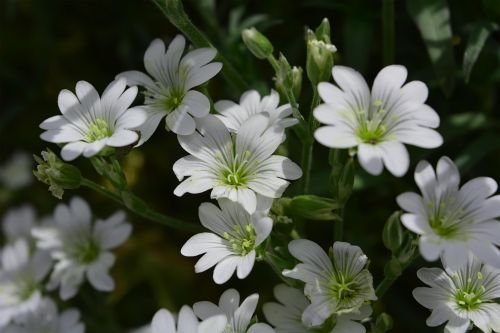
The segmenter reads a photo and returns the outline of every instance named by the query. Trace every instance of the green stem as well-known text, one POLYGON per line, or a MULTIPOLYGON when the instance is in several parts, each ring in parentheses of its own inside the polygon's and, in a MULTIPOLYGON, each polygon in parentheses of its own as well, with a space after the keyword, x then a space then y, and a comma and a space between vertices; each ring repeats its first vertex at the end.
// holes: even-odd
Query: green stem
POLYGON ((313 133, 317 126, 315 120, 313 113, 314 109, 318 106, 320 102, 320 98, 316 87, 313 87, 313 96, 311 104, 310 111, 308 119, 308 138, 305 140, 303 140, 302 157, 301 162, 301 167, 303 171, 303 176, 301 182, 301 193, 305 194, 309 193, 310 179, 311 172, 312 166, 312 161, 314 142, 313 133))
POLYGON ((81 185, 97 192, 107 197, 124 206, 136 214, 147 219, 167 226, 179 230, 191 232, 199 232, 205 230, 200 225, 187 222, 162 214, 151 209, 141 202, 141 204, 127 204, 119 194, 86 178, 82 178, 82 182, 81 185))
POLYGON ((339 219, 338 220, 334 222, 334 240, 337 241, 342 241, 343 239, 344 216, 344 207, 343 207, 338 210, 339 219))
MULTIPOLYGON (((375 292, 378 299, 379 301, 387 291, 392 285, 402 274, 398 275, 400 276, 385 276, 384 278, 379 284, 376 288, 375 292)), ((402 267, 401 273, 416 260, 419 256, 419 252, 417 249, 414 254, 412 256, 402 267)))
MULTIPOLYGON (((210 41, 192 22, 184 10, 181 0, 151 0, 156 4, 171 23, 178 29, 197 47, 214 47, 210 41)), ((244 80, 240 74, 230 62, 218 51, 217 59, 223 63, 222 71, 224 76, 229 83, 236 86, 240 90, 248 90, 248 85, 244 80)))
POLYGON ((394 63, 395 49, 395 0, 383 0, 382 9, 382 20, 383 42, 383 60, 385 66, 390 65, 394 63))

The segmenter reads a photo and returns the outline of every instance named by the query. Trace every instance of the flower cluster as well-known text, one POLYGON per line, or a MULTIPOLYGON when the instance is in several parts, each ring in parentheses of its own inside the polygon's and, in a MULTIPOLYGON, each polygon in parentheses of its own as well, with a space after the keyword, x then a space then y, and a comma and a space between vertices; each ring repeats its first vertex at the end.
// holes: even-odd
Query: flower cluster
POLYGON ((102 291, 110 291, 114 289, 114 284, 108 272, 114 261, 114 256, 108 251, 124 242, 130 234, 131 226, 124 222, 125 216, 121 211, 106 220, 97 220, 95 224, 88 204, 82 199, 75 196, 68 205, 60 204, 56 209, 53 216, 37 218, 33 207, 27 205, 12 209, 6 213, 2 223, 3 233, 7 243, 1 250, 0 277, 0 331, 29 333, 38 332, 71 333, 84 333, 84 325, 80 322, 78 310, 70 309, 59 313, 54 301, 46 292, 60 286, 60 298, 65 300, 76 295, 79 287, 86 277, 95 288, 102 291))
MULTIPOLYGON (((380 175, 385 167, 393 176, 402 177, 410 168, 410 156, 405 144, 427 149, 440 147, 444 140, 437 131, 440 121, 438 113, 427 104, 428 88, 422 81, 407 81, 407 69, 400 65, 387 66, 378 73, 371 89, 359 72, 351 68, 333 65, 333 53, 338 49, 330 41, 329 22, 325 19, 315 32, 308 30, 308 75, 316 93, 309 122, 305 125, 294 95, 293 72, 284 55, 274 60, 272 43, 254 29, 244 34, 245 42, 259 58, 270 60, 277 73, 276 82, 290 103, 280 105, 280 94, 273 90, 263 98, 255 89, 244 92, 238 102, 221 100, 212 105, 206 89, 194 90, 215 76, 222 69, 214 48, 198 48, 185 53, 186 40, 178 34, 167 47, 162 40, 155 39, 144 54, 145 72, 129 71, 119 74, 100 96, 92 85, 84 81, 77 82, 75 93, 63 89, 57 103, 62 114, 41 122, 42 140, 63 145, 60 157, 69 162, 82 155, 91 159, 101 175, 118 174, 121 181, 110 180, 116 191, 108 194, 143 216, 147 206, 129 193, 118 161, 107 174, 101 169, 107 166, 101 159, 145 144, 153 135, 161 120, 165 118, 165 129, 175 134, 180 145, 188 154, 175 162, 172 169, 180 183, 172 192, 177 196, 210 192, 210 198, 217 201, 202 203, 198 208, 200 224, 208 230, 194 235, 182 247, 181 254, 188 257, 201 256, 193 268, 197 274, 213 268, 213 282, 224 285, 234 274, 240 279, 247 278, 258 260, 267 261, 283 279, 300 288, 279 285, 274 289, 277 302, 265 304, 263 311, 271 326, 254 318, 259 296, 255 293, 240 303, 240 294, 232 288, 222 294, 219 303, 201 302, 182 307, 177 318, 166 308, 156 312, 150 330, 154 333, 268 333, 327 332, 331 333, 366 332, 364 323, 371 320, 373 302, 385 292, 383 288, 375 290, 368 258, 359 247, 342 241, 340 231, 328 254, 317 244, 302 237, 299 226, 285 234, 273 227, 299 223, 306 216, 343 223, 343 218, 331 210, 343 209, 353 187, 354 169, 335 159, 340 149, 348 149, 351 164, 355 155, 362 168, 372 175, 380 175), (287 128, 293 128, 306 147, 315 140, 334 150, 332 180, 344 189, 342 199, 308 197, 302 201, 282 198, 291 181, 301 178, 304 171, 288 157, 277 154, 278 148, 287 138, 287 128), (144 99, 132 108, 140 89, 144 99), (328 82, 330 70, 336 85, 328 82)), ((500 196, 494 196, 498 183, 486 177, 472 179, 461 186, 458 168, 449 157, 441 157, 435 170, 427 161, 418 162, 414 179, 422 194, 406 192, 395 199, 404 212, 393 228, 395 232, 383 240, 393 256, 384 273, 391 282, 411 262, 418 241, 420 254, 428 261, 440 259, 444 268, 422 268, 417 276, 430 287, 414 289, 415 300, 433 311, 426 324, 437 327, 447 321, 445 332, 463 333, 473 324, 484 332, 500 331, 500 221, 500 196), (402 230, 401 224, 417 235, 402 230)), ((4 229, 9 243, 2 252, 0 278, 0 327, 21 325, 27 331, 36 324, 56 332, 82 332, 77 315, 72 309, 59 315, 54 304, 44 297, 43 285, 50 290, 58 289, 62 300, 74 297, 86 279, 98 291, 113 291, 115 283, 108 273, 116 258, 110 251, 123 243, 132 232, 121 211, 104 220, 93 220, 90 208, 83 199, 73 198, 70 203, 57 206, 52 220, 35 225, 33 212, 25 208, 7 215, 4 229), (11 221, 21 215, 24 222, 15 225, 11 221)), ((63 189, 79 187, 84 181, 80 174, 68 184, 69 167, 46 152, 36 174, 60 197, 63 189)), ((302 167, 310 174, 310 151, 304 150, 302 167)))

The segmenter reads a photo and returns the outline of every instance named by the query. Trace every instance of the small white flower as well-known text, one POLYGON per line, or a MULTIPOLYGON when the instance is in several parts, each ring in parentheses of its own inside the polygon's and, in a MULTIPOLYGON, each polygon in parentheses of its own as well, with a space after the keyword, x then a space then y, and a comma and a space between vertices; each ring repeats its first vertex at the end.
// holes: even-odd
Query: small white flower
MULTIPOLYGON (((310 328, 305 326, 302 322, 302 314, 310 304, 309 300, 297 289, 282 284, 274 287, 274 292, 275 298, 281 303, 266 303, 262 309, 266 318, 275 328, 276 333, 313 333, 318 332, 317 328, 310 328)), ((373 309, 368 305, 365 304, 360 307, 359 312, 353 312, 336 316, 333 323, 327 322, 319 331, 333 333, 364 333, 366 330, 364 326, 357 321, 366 320, 371 314, 373 309)))
POLYGON ((269 325, 262 323, 257 323, 251 324, 254 313, 256 309, 259 297, 258 294, 253 294, 248 297, 240 304, 240 296, 238 291, 234 289, 229 289, 221 295, 218 305, 212 303, 207 301, 199 302, 195 303, 193 307, 195 313, 199 318, 203 320, 214 316, 223 314, 227 319, 227 324, 223 333, 274 333, 274 331, 269 325))
POLYGON ((327 82, 321 82, 318 86, 318 92, 325 103, 318 106, 314 111, 314 115, 317 120, 328 126, 320 127, 314 134, 317 141, 330 148, 357 148, 358 159, 362 167, 371 174, 376 175, 381 174, 384 165, 394 176, 402 176, 407 172, 409 165, 409 156, 404 144, 408 144, 424 148, 435 148, 441 145, 443 141, 442 137, 433 129, 439 126, 440 119, 436 112, 428 105, 424 104, 428 96, 428 90, 425 84, 419 81, 412 81, 403 85, 407 77, 407 71, 404 66, 392 65, 382 69, 375 79, 371 92, 366 82, 359 72, 345 66, 334 66, 332 70, 333 78, 339 87, 327 82))
POLYGON ((37 251, 31 254, 28 242, 21 238, 16 241, 11 245, 6 246, 2 252, 1 256, 0 279, 0 329, 6 325, 12 320, 28 312, 33 311, 38 308, 42 299, 41 289, 42 287, 41 283, 52 267, 51 259, 45 252, 37 251))
POLYGON ((61 144, 65 144, 61 151, 61 157, 67 161, 73 160, 82 154, 86 157, 91 157, 97 154, 106 147, 122 147, 132 145, 138 141, 139 135, 136 131, 130 130, 144 123, 146 119, 146 112, 140 108, 129 108, 137 94, 137 87, 126 88, 126 81, 123 79, 114 81, 108 85, 101 97, 93 86, 85 81, 79 81, 76 85, 76 95, 66 89, 61 91, 58 98, 58 104, 62 115, 54 116, 41 123, 40 128, 47 130, 41 134, 41 138, 46 141, 61 144))
POLYGON ((246 210, 251 214, 255 211, 257 204, 256 194, 269 198, 279 198, 290 183, 284 179, 294 180, 301 177, 302 173, 300 167, 284 156, 272 155, 281 143, 283 132, 279 127, 269 127, 270 117, 267 113, 258 113, 247 120, 239 129, 237 134, 231 134, 225 126, 217 117, 210 115, 198 120, 198 131, 191 135, 178 137, 180 144, 190 155, 180 159, 174 164, 173 169, 179 180, 190 175, 174 191, 174 195, 181 196, 185 193, 199 193, 212 189, 211 197, 216 199, 225 198, 241 203, 246 210))
POLYGON ((15 152, 0 168, 0 183, 4 184, 5 187, 14 190, 20 189, 29 185, 33 182, 33 175, 32 171, 33 167, 33 161, 32 157, 28 154, 24 152, 15 152))
POLYGON ((82 333, 86 330, 84 326, 80 321, 80 313, 74 309, 67 310, 59 314, 55 304, 50 298, 44 298, 38 308, 17 318, 14 324, 10 325, 5 329, 4 333, 33 333, 37 332, 64 333, 82 333))
POLYGON ((222 64, 218 62, 211 62, 216 55, 216 49, 210 48, 201 48, 188 52, 184 57, 185 40, 183 36, 177 34, 165 52, 165 44, 159 39, 155 39, 148 48, 144 56, 144 66, 150 76, 138 71, 129 71, 119 74, 117 78, 124 77, 129 85, 142 85, 145 89, 145 108, 148 114, 148 119, 139 129, 141 133, 140 145, 148 140, 153 134, 162 118, 166 117, 166 128, 180 135, 189 135, 195 131, 196 125, 193 118, 205 117, 210 111, 210 101, 204 94, 191 89, 204 83, 216 75, 222 69, 222 64))
POLYGON ((292 126, 298 123, 297 119, 289 117, 292 113, 292 109, 289 103, 278 107, 279 103, 279 95, 275 90, 271 90, 271 94, 262 98, 256 90, 251 90, 244 93, 240 98, 239 104, 234 103, 233 101, 225 100, 218 101, 214 106, 216 110, 219 114, 216 115, 226 126, 231 132, 237 132, 244 122, 257 113, 266 112, 269 114, 270 118, 269 126, 278 126, 284 128, 292 126))
POLYGON ((368 259, 359 247, 343 242, 335 242, 332 249, 330 258, 320 246, 313 242, 305 239, 291 241, 288 246, 291 254, 302 262, 292 270, 284 270, 283 275, 305 282, 304 294, 310 299, 312 304, 307 307, 302 315, 302 322, 309 327, 321 326, 333 313, 339 315, 358 311, 365 301, 377 300, 373 286, 373 278, 367 268, 368 259))
POLYGON ((2 228, 4 235, 8 242, 12 242, 20 238, 31 239, 31 230, 37 223, 34 207, 30 205, 24 205, 19 207, 10 209, 6 213, 3 218, 2 224, 2 228))
POLYGON ((190 306, 183 306, 179 314, 177 325, 173 315, 168 311, 164 309, 159 310, 155 315, 152 321, 151 329, 150 333, 223 333, 227 323, 227 318, 223 315, 216 315, 199 322, 190 306))
POLYGON ((413 291, 413 295, 418 302, 425 307, 433 311, 427 321, 427 325, 431 327, 438 326, 446 322, 445 333, 463 333, 467 331, 471 322, 485 333, 490 333, 491 331, 500 332, 500 305, 497 301, 500 297, 500 270, 484 264, 470 255, 467 263, 459 270, 446 272, 439 268, 421 268, 417 273, 418 277, 431 288, 423 287, 417 288, 413 291))
POLYGON ((87 203, 80 198, 76 197, 71 200, 70 205, 60 204, 55 209, 53 225, 34 229, 32 234, 37 240, 37 247, 49 251, 56 263, 48 285, 48 289, 54 289, 60 286, 59 294, 62 299, 66 300, 74 296, 86 277, 94 288, 101 291, 112 291, 115 283, 108 273, 114 262, 116 257, 109 251, 125 242, 131 232, 131 225, 124 222, 125 214, 120 211, 105 220, 98 219, 93 223, 90 209, 87 203))
POLYGON ((256 249, 270 234, 273 224, 272 219, 257 212, 250 215, 240 204, 223 198, 219 201, 220 209, 215 205, 210 203, 202 203, 199 208, 199 217, 203 226, 213 232, 200 233, 191 237, 180 250, 184 256, 196 256, 204 254, 195 266, 195 271, 199 273, 207 270, 214 266, 213 279, 218 285, 227 282, 236 270, 238 278, 242 279, 247 277, 253 268, 256 256, 256 249))
POLYGON ((466 263, 469 251, 483 261, 500 269, 500 252, 496 246, 500 245, 500 223, 496 218, 500 217, 500 195, 492 196, 497 191, 497 184, 492 178, 482 177, 472 179, 459 188, 460 182, 460 174, 455 164, 447 157, 443 157, 438 161, 436 172, 427 161, 421 161, 417 166, 415 172, 415 181, 420 189, 422 195, 411 192, 403 193, 396 198, 399 206, 407 212, 401 216, 402 223, 410 230, 420 235, 419 243, 422 256, 429 261, 435 261, 441 256, 444 266, 456 271, 466 263))

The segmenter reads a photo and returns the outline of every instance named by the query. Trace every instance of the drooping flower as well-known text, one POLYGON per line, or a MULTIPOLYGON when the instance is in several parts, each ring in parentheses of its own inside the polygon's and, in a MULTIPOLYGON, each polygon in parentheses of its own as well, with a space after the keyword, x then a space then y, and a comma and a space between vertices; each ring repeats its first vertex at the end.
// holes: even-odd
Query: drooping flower
POLYGON ((427 321, 427 325, 433 327, 438 326, 446 322, 445 333, 463 333, 468 330, 471 322, 485 333, 490 333, 491 331, 500 332, 500 305, 497 301, 500 296, 500 270, 484 264, 470 255, 464 266, 458 271, 445 271, 439 268, 421 268, 417 273, 418 277, 430 287, 414 288, 413 295, 420 304, 433 311, 427 321))
POLYGON ((407 172, 409 165, 409 156, 404 144, 408 144, 424 148, 435 148, 441 145, 443 141, 442 137, 433 129, 439 126, 440 119, 436 112, 428 105, 424 104, 428 96, 428 90, 425 84, 419 81, 412 81, 403 85, 407 77, 407 71, 404 66, 392 65, 384 68, 380 71, 375 79, 371 92, 364 78, 356 70, 342 66, 334 66, 332 70, 333 78, 339 87, 327 82, 321 82, 318 86, 318 92, 325 103, 318 106, 314 111, 314 115, 317 120, 327 126, 320 127, 314 134, 317 141, 330 148, 357 148, 358 159, 362 167, 371 174, 376 175, 381 174, 384 165, 394 176, 402 176, 407 172))
POLYGON ((213 316, 223 314, 227 319, 227 324, 223 333, 274 333, 274 330, 268 325, 264 323, 252 323, 252 318, 257 306, 259 297, 258 294, 253 294, 248 297, 240 304, 240 295, 238 291, 234 289, 229 289, 221 295, 218 305, 207 301, 198 302, 193 305, 194 312, 200 319, 204 320, 213 316))
POLYGON ((78 310, 74 309, 69 309, 59 314, 55 304, 50 298, 44 298, 37 309, 26 313, 18 317, 13 324, 10 325, 2 332, 7 333, 32 333, 36 332, 59 333, 84 333, 85 329, 84 325, 80 320, 80 314, 78 310))
POLYGON ((294 125, 298 123, 297 119, 291 117, 292 111, 290 104, 279 106, 279 94, 272 89, 270 94, 261 98, 260 94, 255 90, 251 90, 245 92, 240 98, 239 104, 233 102, 228 100, 222 100, 215 103, 214 107, 219 114, 215 115, 226 125, 230 132, 236 133, 241 126, 246 121, 252 116, 258 113, 265 112, 269 114, 269 126, 278 126, 282 128, 286 128, 294 125))
POLYGON ((95 289, 102 291, 110 291, 114 289, 114 280, 109 276, 109 271, 115 260, 115 256, 109 251, 125 242, 131 232, 131 225, 125 222, 125 215, 121 210, 105 220, 97 219, 94 223, 91 211, 87 203, 82 198, 74 197, 69 205, 59 204, 55 209, 53 225, 33 229, 33 235, 37 240, 37 247, 49 251, 52 257, 56 262, 48 284, 49 289, 60 287, 59 294, 62 299, 66 300, 74 296, 83 282, 85 277, 95 289))
POLYGON ((420 235, 419 243, 422 256, 429 261, 435 261, 441 256, 444 266, 456 271, 466 263, 469 251, 483 261, 500 269, 500 252, 496 246, 500 245, 500 223, 496 218, 500 217, 500 195, 492 196, 497 191, 497 183, 492 178, 482 177, 472 179, 459 188, 460 182, 460 174, 455 164, 447 157, 442 157, 438 163, 435 171, 427 161, 420 161, 415 171, 415 181, 421 191, 421 195, 411 192, 403 193, 396 198, 400 207, 407 212, 401 216, 402 223, 410 230, 420 235))
POLYGON ((30 252, 30 248, 28 242, 21 237, 12 244, 5 247, 1 254, 0 281, 0 329, 5 326, 18 317, 28 312, 36 310, 40 305, 42 299, 42 295, 41 291, 42 287, 41 283, 52 267, 51 259, 45 252, 41 251, 30 252))
POLYGON ((204 254, 194 267, 197 273, 205 271, 214 266, 213 279, 218 285, 227 282, 235 271, 239 279, 246 278, 253 268, 256 256, 256 249, 270 234, 273 224, 272 219, 257 211, 253 214, 249 214, 240 204, 223 198, 219 202, 220 210, 216 205, 209 203, 202 203, 199 208, 199 217, 202 225, 211 231, 197 234, 191 237, 180 250, 184 256, 196 256, 204 254))
POLYGON ((302 314, 310 304, 309 300, 297 289, 282 284, 274 287, 274 296, 280 303, 271 302, 264 305, 263 311, 266 318, 275 328, 276 333, 315 333, 319 332, 340 333, 364 333, 366 330, 364 326, 358 322, 368 318, 372 312, 371 306, 365 304, 360 307, 359 312, 352 312, 335 316, 332 321, 328 321, 320 328, 311 328, 304 325, 302 321, 302 314))
POLYGON ((309 327, 321 326, 333 313, 339 315, 358 311, 365 302, 377 299, 373 287, 373 278, 367 268, 368 259, 359 247, 343 242, 335 242, 332 249, 330 258, 320 246, 313 242, 305 239, 292 240, 288 246, 291 254, 302 262, 293 269, 284 271, 283 275, 305 282, 304 294, 311 300, 311 304, 305 309, 302 315, 302 322, 309 327))
POLYGON ((95 88, 89 83, 85 81, 79 81, 76 85, 76 95, 66 89, 61 91, 58 98, 59 108, 62 114, 47 119, 39 125, 45 131, 40 135, 43 140, 54 143, 65 144, 61 151, 61 157, 67 161, 73 160, 82 154, 86 157, 91 157, 99 153, 106 147, 122 147, 134 144, 139 140, 139 134, 132 129, 137 127, 146 121, 146 112, 139 107, 129 108, 137 94, 137 87, 126 88, 126 83, 124 79, 112 81, 100 97, 95 88))
POLYGON ((33 176, 32 171, 33 165, 33 161, 29 154, 25 152, 19 151, 12 154, 8 160, 2 165, 0 165, 0 183, 4 185, 7 189, 15 190, 23 188, 29 185, 33 182, 33 176))
POLYGON ((188 306, 183 306, 179 314, 177 324, 172 314, 168 310, 162 309, 157 312, 152 320, 151 333, 223 333, 227 323, 227 318, 223 315, 218 315, 212 316, 200 322, 197 319, 192 309, 188 306))
POLYGON ((221 121, 217 117, 210 115, 198 120, 198 131, 191 135, 178 137, 181 146, 192 155, 181 158, 174 164, 173 169, 179 180, 189 176, 186 180, 179 184, 174 191, 174 195, 181 196, 186 192, 193 193, 199 193, 212 189, 211 197, 216 199, 223 198, 228 198, 232 201, 239 202, 251 214, 256 210, 257 202, 256 194, 269 198, 279 198, 290 183, 285 179, 293 180, 300 178, 302 174, 300 167, 284 156, 272 155, 276 150, 281 142, 283 133, 281 129, 274 126, 269 127, 270 117, 268 113, 258 113, 247 120, 239 129, 237 134, 231 134, 221 121))
POLYGON ((148 119, 139 129, 141 133, 140 145, 149 139, 157 128, 159 123, 165 116, 166 128, 180 135, 190 135, 195 131, 196 125, 193 118, 205 117, 210 111, 210 101, 204 94, 191 89, 204 83, 216 75, 222 69, 222 64, 218 62, 211 62, 216 55, 216 50, 212 48, 199 48, 189 52, 183 56, 185 45, 185 40, 183 36, 177 34, 165 52, 165 44, 159 39, 155 39, 146 51, 144 58, 145 69, 149 75, 138 71, 129 71, 119 74, 117 78, 124 77, 129 85, 139 85, 145 87, 145 109, 148 114, 148 119))

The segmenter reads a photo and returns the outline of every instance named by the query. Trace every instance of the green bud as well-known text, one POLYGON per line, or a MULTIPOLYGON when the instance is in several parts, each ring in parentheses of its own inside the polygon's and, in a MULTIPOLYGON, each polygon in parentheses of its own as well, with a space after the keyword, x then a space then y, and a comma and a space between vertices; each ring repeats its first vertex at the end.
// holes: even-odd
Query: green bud
POLYGON ((126 189, 128 187, 126 178, 124 173, 119 163, 114 157, 108 158, 96 156, 90 159, 93 166, 96 171, 102 176, 109 180, 115 188, 122 190, 126 189))
POLYGON ((398 259, 402 264, 406 264, 411 261, 414 256, 416 251, 418 251, 418 243, 416 238, 413 234, 408 231, 404 232, 403 244, 398 252, 398 259))
POLYGON ((403 229, 401 225, 400 218, 401 212, 395 212, 388 218, 384 226, 383 231, 382 239, 385 247, 393 253, 395 253, 400 249, 403 244, 404 238, 404 234, 403 229))
POLYGON ((330 40, 330 25, 328 20, 325 18, 315 32, 309 29, 306 32, 307 51, 306 68, 307 74, 309 79, 313 85, 317 85, 320 82, 329 80, 331 74, 331 70, 333 66, 333 53, 337 50, 330 40))
POLYGON ((353 190, 355 171, 355 165, 354 161, 345 150, 331 150, 329 160, 332 168, 330 176, 330 190, 334 199, 341 204, 345 204, 351 195, 353 190))
POLYGON ((317 39, 322 40, 329 43, 331 42, 330 38, 331 34, 331 30, 330 23, 328 19, 329 18, 324 18, 321 23, 317 28, 315 32, 317 39))
POLYGON ((338 217, 334 212, 335 209, 339 208, 339 204, 332 199, 313 195, 299 195, 291 199, 290 204, 286 208, 287 214, 305 219, 323 221, 329 221, 337 219, 338 217))
POLYGON ((403 269, 401 265, 401 264, 397 258, 393 257, 385 266, 384 269, 384 273, 386 277, 396 278, 400 276, 402 273, 403 269))
POLYGON ((301 67, 293 66, 292 69, 292 90, 295 97, 297 98, 300 96, 302 87, 302 82, 303 70, 301 67))
POLYGON ((272 45, 268 38, 261 33, 254 27, 249 29, 245 29, 242 33, 242 38, 247 48, 251 51, 254 56, 260 59, 266 59, 271 56, 274 50, 272 45))
POLYGON ((65 189, 75 189, 80 187, 82 177, 79 169, 72 165, 64 162, 55 154, 51 150, 47 149, 47 151, 41 151, 41 157, 34 155, 34 159, 38 163, 37 168, 33 172, 37 179, 45 184, 49 185, 49 190, 57 199, 62 199, 65 189))
POLYGON ((372 330, 375 333, 385 333, 393 328, 393 321, 391 316, 386 313, 381 313, 378 317, 374 326, 372 330))

